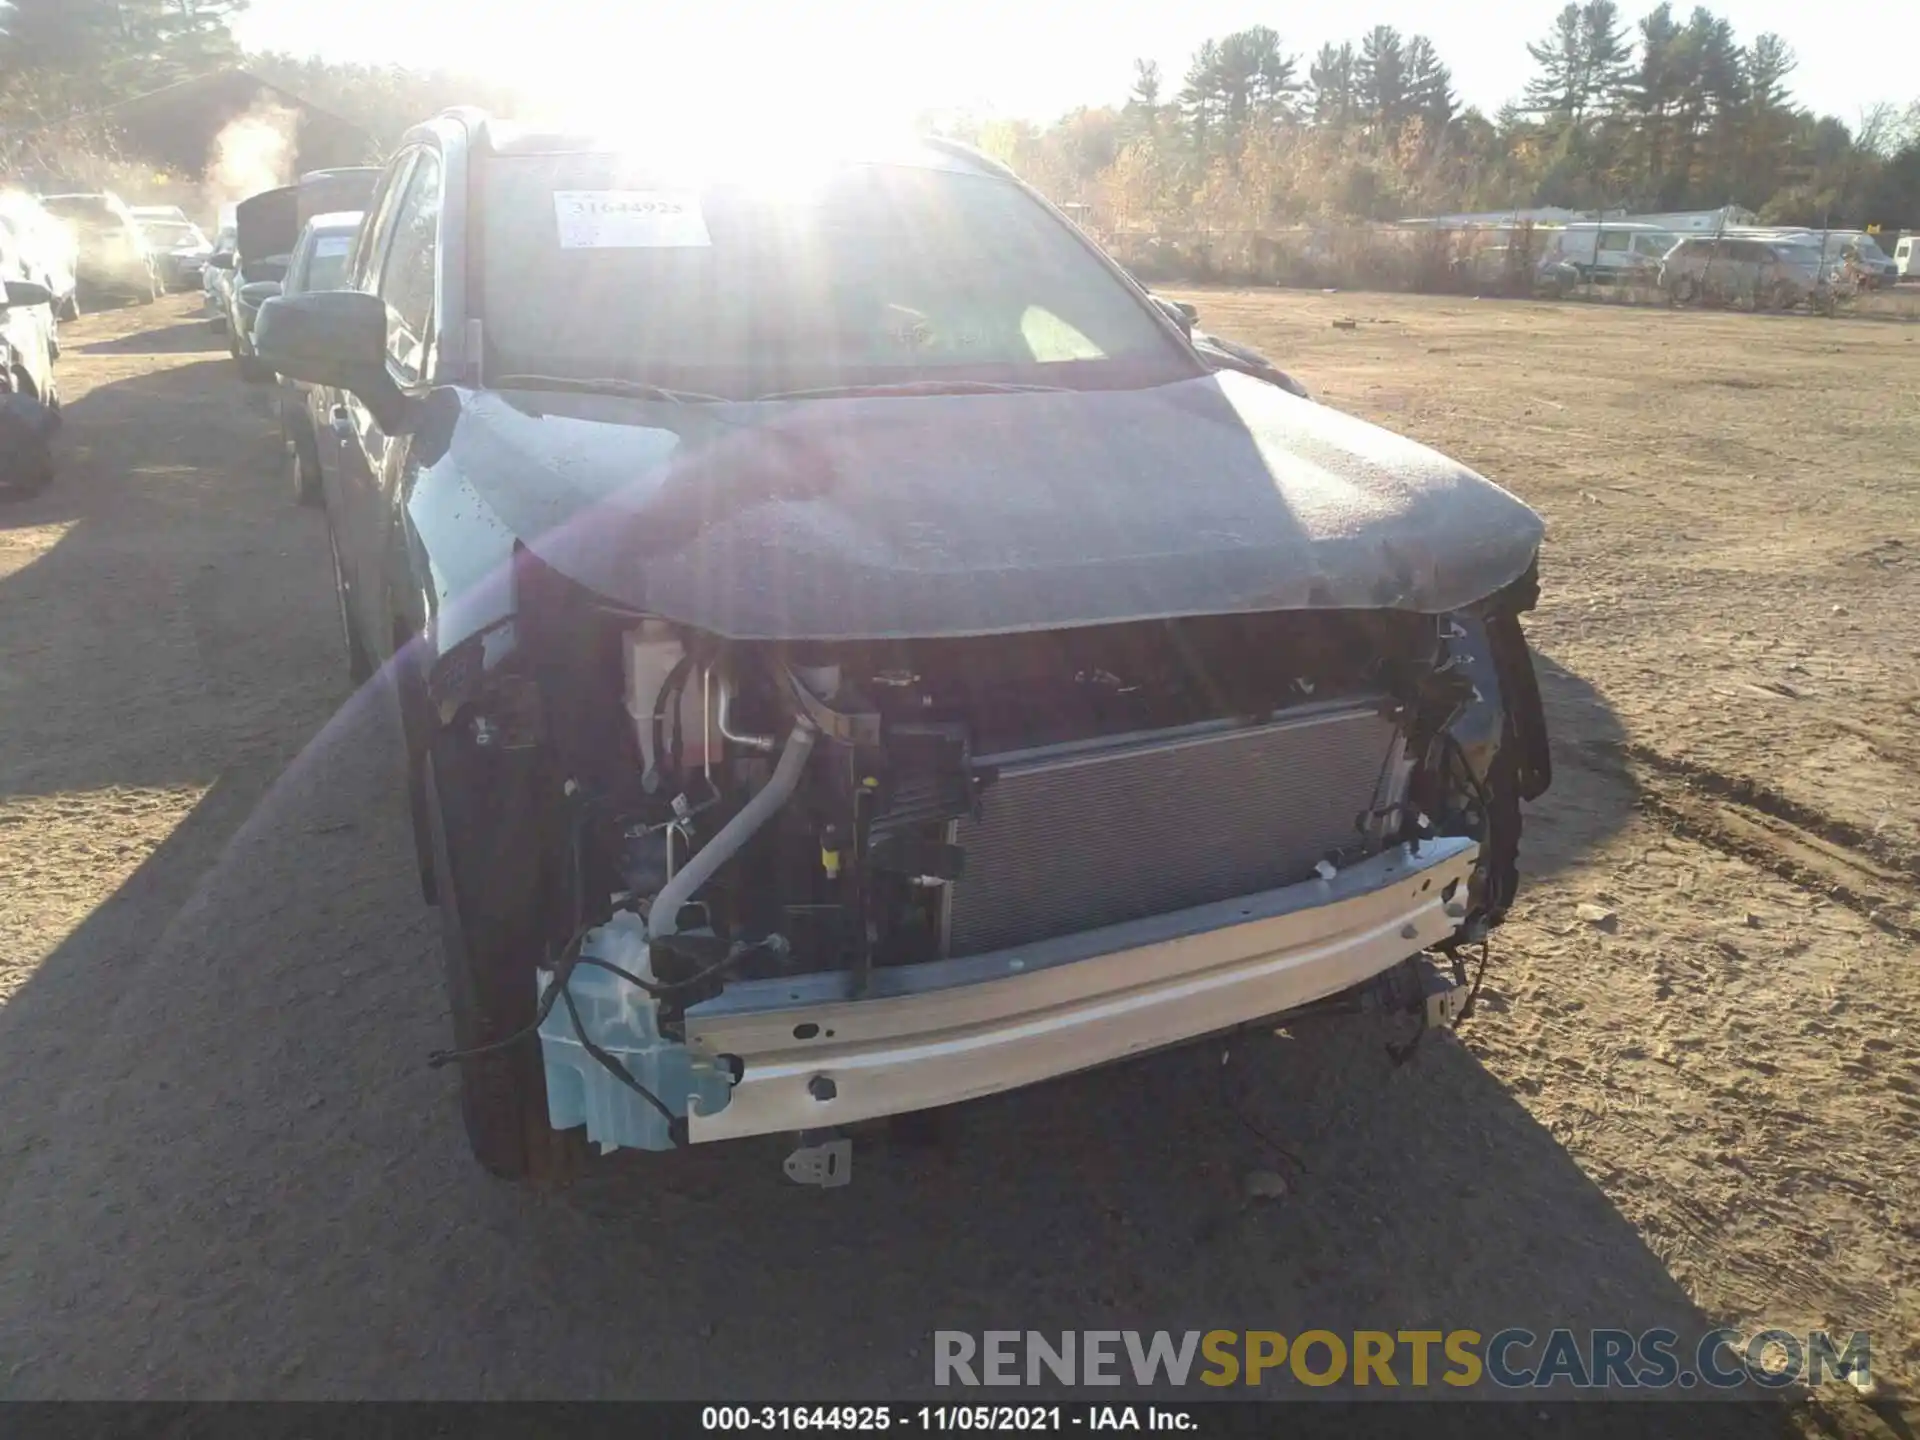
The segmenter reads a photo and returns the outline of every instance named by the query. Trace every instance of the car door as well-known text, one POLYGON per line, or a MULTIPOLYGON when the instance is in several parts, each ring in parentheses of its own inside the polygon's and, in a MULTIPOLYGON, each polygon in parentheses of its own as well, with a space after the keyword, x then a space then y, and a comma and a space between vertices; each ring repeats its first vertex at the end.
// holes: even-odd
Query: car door
MULTIPOLYGON (((397 198, 373 292, 384 302, 387 322, 387 369, 402 392, 411 392, 431 383, 435 356, 435 281, 439 256, 439 228, 445 168, 439 150, 427 145, 419 150, 397 198)), ((371 652, 382 656, 390 650, 391 614, 383 584, 392 511, 388 499, 404 458, 406 439, 387 435, 359 397, 344 398, 350 434, 342 439, 342 494, 353 551, 361 633, 371 652)))

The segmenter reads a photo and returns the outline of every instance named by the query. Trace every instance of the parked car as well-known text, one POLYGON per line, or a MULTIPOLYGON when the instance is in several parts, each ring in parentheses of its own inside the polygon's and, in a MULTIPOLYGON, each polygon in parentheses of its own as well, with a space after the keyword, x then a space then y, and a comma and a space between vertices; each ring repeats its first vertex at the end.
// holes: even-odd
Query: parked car
POLYGON ((48 288, 53 296, 56 319, 76 319, 79 314, 76 271, 77 247, 73 231, 47 211, 36 198, 21 191, 0 191, 0 230, 17 255, 26 277, 48 288))
POLYGON ((1920 272, 1915 270, 1916 258, 1915 235, 1907 234, 1900 237, 1896 244, 1893 257, 1896 269, 1896 279, 1901 280, 1911 278, 1920 272))
POLYGON ((158 265, 163 288, 170 291, 191 289, 202 286, 205 265, 213 250, 212 243, 198 226, 180 214, 177 207, 136 207, 134 212, 148 246, 158 265), (156 213, 159 209, 172 213, 156 213))
POLYGON ((1548 250, 1537 253, 1528 245, 1494 244, 1481 246, 1451 262, 1456 287, 1496 294, 1564 296, 1580 283, 1581 277, 1577 269, 1548 250))
POLYGON ((229 348, 243 379, 250 383, 269 383, 274 377, 272 367, 262 364, 254 354, 252 332, 260 304, 278 293, 302 227, 316 215, 362 206, 381 172, 368 166, 308 172, 294 184, 256 194, 235 206, 235 243, 230 256, 217 251, 208 263, 234 272, 227 287, 229 348))
MULTIPOLYGON (((332 421, 320 401, 320 388, 289 376, 280 376, 278 402, 284 453, 293 497, 301 505, 319 505, 321 497, 316 433, 332 421)), ((296 245, 280 293, 290 295, 337 289, 344 283, 347 263, 363 217, 359 211, 319 214, 307 223, 296 245)))
POLYGON ((1656 226, 1626 222, 1572 222, 1551 233, 1547 248, 1548 256, 1572 266, 1580 283, 1654 284, 1661 262, 1678 238, 1674 233, 1656 226))
POLYGON ((231 288, 235 273, 233 255, 237 240, 234 206, 222 206, 218 227, 211 243, 212 251, 204 265, 202 284, 204 299, 203 311, 210 330, 217 335, 226 334, 231 303, 231 288))
POLYGON ((1830 281, 1840 279, 1844 273, 1863 289, 1884 288, 1896 284, 1901 274, 1896 258, 1887 254, 1880 246, 1875 236, 1864 231, 1842 230, 1823 231, 1809 228, 1795 231, 1795 239, 1820 247, 1827 262, 1827 277, 1830 281))
POLYGON ((78 243, 76 273, 79 288, 97 295, 114 294, 137 301, 152 301, 163 293, 158 265, 134 216, 124 202, 110 192, 43 195, 40 201, 48 212, 71 227, 78 243))
POLYGON ((1543 718, 1519 615, 1534 603, 1541 520, 1515 497, 1444 456, 1213 359, 1079 229, 999 164, 945 141, 841 163, 809 156, 807 188, 718 173, 696 184, 664 158, 611 153, 587 139, 506 129, 463 110, 409 131, 369 205, 343 288, 267 300, 253 337, 263 362, 322 389, 318 457, 349 669, 398 695, 421 887, 438 910, 467 1137, 484 1166, 509 1177, 566 1168, 591 1145, 651 1149, 805 1130, 786 1173, 817 1184, 845 1177, 845 1124, 1009 1090, 1419 975, 1436 1018, 1465 998, 1462 971, 1434 974, 1411 957, 1483 937, 1513 899, 1521 801, 1549 783, 1543 718))
POLYGON ((0 498, 18 499, 40 492, 55 478, 51 439, 59 421, 59 397, 50 344, 54 321, 54 294, 42 284, 22 278, 5 278, 0 291, 0 498))
POLYGON ((1747 303, 1756 308, 1789 309, 1811 299, 1822 283, 1823 267, 1819 246, 1783 238, 1757 239, 1700 236, 1681 239, 1663 260, 1658 282, 1674 304, 1683 305, 1702 301, 1721 304, 1747 303))

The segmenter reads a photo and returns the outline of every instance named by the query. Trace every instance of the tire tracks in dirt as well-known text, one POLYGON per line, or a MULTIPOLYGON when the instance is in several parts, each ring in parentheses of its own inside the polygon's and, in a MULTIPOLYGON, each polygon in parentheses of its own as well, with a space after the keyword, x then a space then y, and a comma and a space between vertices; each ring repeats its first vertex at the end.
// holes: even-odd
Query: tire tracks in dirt
POLYGON ((1920 945, 1920 866, 1860 827, 1817 811, 1750 777, 1734 775, 1682 757, 1665 754, 1641 742, 1584 740, 1569 746, 1576 761, 1632 787, 1639 809, 1668 831, 1741 860, 1848 909, 1887 934, 1920 945))

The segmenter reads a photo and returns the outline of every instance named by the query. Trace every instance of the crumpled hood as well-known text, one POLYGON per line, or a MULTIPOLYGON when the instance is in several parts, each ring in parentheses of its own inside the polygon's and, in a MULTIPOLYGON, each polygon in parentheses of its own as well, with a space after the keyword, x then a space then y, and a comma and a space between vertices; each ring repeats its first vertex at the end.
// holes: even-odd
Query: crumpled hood
POLYGON ((548 565, 611 601, 733 639, 849 639, 1006 633, 1199 614, 1342 608, 1391 608, 1437 613, 1459 608, 1516 580, 1533 560, 1544 531, 1538 515, 1506 491, 1430 449, 1249 377, 1227 372, 1146 389, 685 405, 546 393, 462 392, 443 458, 494 516, 548 565))

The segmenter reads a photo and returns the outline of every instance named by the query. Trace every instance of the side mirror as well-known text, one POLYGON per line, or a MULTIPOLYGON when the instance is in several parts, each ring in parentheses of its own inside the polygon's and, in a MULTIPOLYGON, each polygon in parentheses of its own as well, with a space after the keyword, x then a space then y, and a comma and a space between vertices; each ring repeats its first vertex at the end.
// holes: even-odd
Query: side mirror
POLYGON ((213 268, 223 270, 233 270, 236 266, 236 257, 233 251, 215 251, 209 256, 206 263, 213 268))
POLYGON ((1166 316, 1190 335, 1197 321, 1198 315, 1197 308, 1188 302, 1171 300, 1158 295, 1151 295, 1152 301, 1166 316))
POLYGON ((7 280, 5 284, 5 303, 7 307, 19 306, 26 307, 52 304, 54 296, 47 287, 38 283, 24 280, 7 280))
POLYGON ((359 397, 387 433, 399 432, 406 417, 407 401, 386 370, 387 321, 384 301, 363 292, 341 290, 313 292, 270 298, 261 306, 253 330, 254 351, 264 366, 296 380, 345 390, 359 397))

